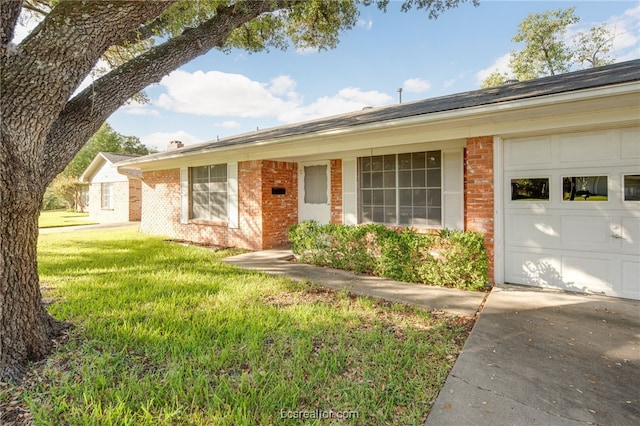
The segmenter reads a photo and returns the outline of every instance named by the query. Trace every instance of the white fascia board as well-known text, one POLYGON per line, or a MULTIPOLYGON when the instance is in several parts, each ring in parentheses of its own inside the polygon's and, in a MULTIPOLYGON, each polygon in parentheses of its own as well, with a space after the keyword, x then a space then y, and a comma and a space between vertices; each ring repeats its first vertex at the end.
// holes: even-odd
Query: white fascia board
POLYGON ((97 170, 101 168, 104 163, 110 163, 103 154, 99 152, 94 158, 84 171, 79 178, 80 183, 90 183, 91 179, 97 170))

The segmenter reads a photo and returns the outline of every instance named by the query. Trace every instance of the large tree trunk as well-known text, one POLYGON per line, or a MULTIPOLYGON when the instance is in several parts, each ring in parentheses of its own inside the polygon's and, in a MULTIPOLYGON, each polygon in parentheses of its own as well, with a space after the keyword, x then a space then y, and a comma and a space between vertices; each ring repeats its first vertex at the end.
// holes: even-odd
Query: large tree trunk
POLYGON ((147 22, 157 16, 173 1, 108 1, 81 2, 62 0, 39 26, 16 48, 7 45, 15 10, 23 2, 1 0, 0 15, 0 98, 0 380, 9 379, 19 380, 21 371, 28 361, 42 359, 52 348, 51 338, 60 331, 61 324, 48 315, 42 305, 36 258, 38 231, 37 222, 45 188, 66 165, 109 116, 129 98, 177 68, 213 48, 223 46, 232 30, 263 13, 279 9, 286 4, 285 0, 266 1, 256 0, 248 1, 239 9, 233 2, 227 6, 221 6, 213 17, 198 27, 190 29, 102 77, 92 86, 69 100, 70 96, 108 47, 120 43, 147 22))
POLYGON ((52 338, 63 329, 62 324, 51 318, 42 305, 37 266, 36 254, 38 233, 38 220, 43 190, 32 183, 32 179, 25 175, 28 171, 1 161, 0 166, 0 381, 20 380, 25 362, 40 359, 48 353, 51 347, 52 338))

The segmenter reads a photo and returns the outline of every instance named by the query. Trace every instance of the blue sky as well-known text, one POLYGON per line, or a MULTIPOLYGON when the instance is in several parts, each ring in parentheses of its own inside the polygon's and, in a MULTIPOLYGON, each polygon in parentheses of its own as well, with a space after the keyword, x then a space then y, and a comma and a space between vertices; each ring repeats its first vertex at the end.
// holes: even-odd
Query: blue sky
POLYGON ((251 54, 241 51, 226 53, 212 51, 184 66, 147 90, 151 103, 143 105, 134 104, 123 107, 107 120, 120 134, 138 136, 148 146, 163 151, 170 140, 180 140, 189 144, 336 114, 359 110, 366 106, 392 105, 398 102, 398 88, 403 88, 402 101, 407 102, 481 88, 479 83, 492 69, 504 68, 510 52, 520 47, 510 40, 517 31, 518 24, 529 14, 561 8, 575 7, 581 22, 570 28, 570 35, 605 22, 616 33, 612 55, 616 62, 640 58, 640 1, 502 1, 480 0, 480 7, 467 4, 445 12, 436 20, 429 20, 424 12, 414 10, 408 13, 399 12, 400 3, 392 1, 387 12, 383 13, 372 7, 362 9, 358 26, 343 34, 336 50, 316 52, 288 50, 251 54))

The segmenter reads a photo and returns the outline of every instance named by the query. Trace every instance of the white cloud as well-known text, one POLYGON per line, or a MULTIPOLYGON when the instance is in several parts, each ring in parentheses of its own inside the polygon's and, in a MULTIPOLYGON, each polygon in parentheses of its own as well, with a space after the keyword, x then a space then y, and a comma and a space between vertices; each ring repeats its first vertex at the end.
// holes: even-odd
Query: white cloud
POLYGON ((150 148, 160 151, 165 151, 170 141, 178 140, 182 142, 186 145, 194 144, 202 141, 199 137, 194 136, 183 130, 172 132, 157 132, 140 137, 141 143, 150 148))
POLYGON ((358 88, 349 87, 341 90, 336 94, 332 96, 325 96, 318 99, 310 105, 282 112, 278 117, 283 122, 290 123, 310 120, 323 117, 356 111, 368 106, 379 106, 387 104, 393 101, 392 97, 386 94, 376 91, 363 91, 358 88))
POLYGON ((241 127, 241 123, 232 120, 228 120, 221 123, 217 123, 216 126, 221 127, 225 129, 232 129, 241 127))
POLYGON ((414 78, 410 79, 406 79, 402 86, 404 90, 408 92, 417 93, 422 93, 429 90, 431 88, 431 84, 427 81, 423 79, 419 78, 414 78))
POLYGON ((373 20, 370 18, 365 20, 365 19, 360 18, 355 25, 366 30, 371 30, 373 26, 373 20))
POLYGON ((508 53, 496 59, 493 64, 486 68, 481 70, 476 73, 476 79, 479 86, 482 81, 486 79, 489 75, 495 71, 497 71, 501 73, 505 72, 509 72, 509 66, 510 53, 508 53))
POLYGON ((272 116, 280 112, 299 106, 300 102, 295 91, 295 83, 289 76, 280 76, 272 79, 270 83, 262 83, 251 80, 244 75, 223 73, 216 71, 205 72, 197 71, 193 73, 177 70, 161 80, 160 85, 166 88, 167 92, 160 95, 154 105, 173 111, 204 116, 222 116, 252 118, 259 118, 272 116))
POLYGON ((230 74, 214 71, 209 72, 197 71, 193 73, 178 70, 163 79, 160 84, 167 89, 166 93, 161 94, 154 104, 159 107, 178 112, 206 116, 250 118, 275 118, 286 123, 302 121, 359 110, 366 106, 377 106, 387 104, 394 100, 389 95, 375 91, 363 91, 355 87, 344 88, 334 95, 321 97, 311 104, 304 107, 301 97, 296 90, 296 82, 289 76, 282 75, 273 78, 267 83, 258 82, 238 74, 230 74))

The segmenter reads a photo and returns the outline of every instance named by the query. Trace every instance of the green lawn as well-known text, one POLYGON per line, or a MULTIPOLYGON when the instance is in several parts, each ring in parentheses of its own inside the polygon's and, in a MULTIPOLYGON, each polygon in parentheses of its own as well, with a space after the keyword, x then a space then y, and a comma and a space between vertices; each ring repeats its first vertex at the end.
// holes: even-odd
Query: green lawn
POLYGON ((80 213, 63 210, 54 210, 41 212, 39 219, 39 228, 61 227, 82 225, 95 224, 96 222, 91 221, 88 219, 89 213, 80 213))
MULTIPOLYGON (((88 231, 70 234, 41 235, 39 264, 45 299, 52 302, 49 308, 53 315, 76 325, 69 338, 48 361, 34 372, 23 396, 36 424, 139 425, 244 425, 301 424, 299 417, 350 411, 350 420, 333 420, 343 424, 376 425, 422 425, 470 330, 471 319, 435 317, 421 310, 243 270, 222 263, 220 259, 233 253, 173 244, 129 229, 121 233, 88 231)), ((308 424, 327 424, 327 420, 307 420, 308 424)))

